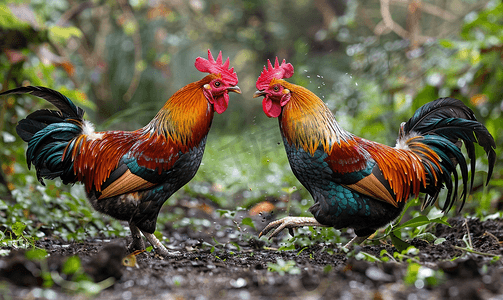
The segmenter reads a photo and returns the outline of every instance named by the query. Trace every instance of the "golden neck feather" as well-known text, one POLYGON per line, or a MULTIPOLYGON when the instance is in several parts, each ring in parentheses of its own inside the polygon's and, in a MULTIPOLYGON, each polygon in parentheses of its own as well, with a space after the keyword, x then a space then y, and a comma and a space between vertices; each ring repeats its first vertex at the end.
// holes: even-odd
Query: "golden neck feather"
POLYGON ((353 140, 353 135, 347 132, 339 126, 333 114, 322 100, 306 88, 281 80, 281 84, 291 92, 291 96, 290 100, 283 108, 282 114, 280 117, 280 125, 283 133, 288 142, 297 147, 301 147, 307 152, 313 154, 321 143, 326 153, 331 153, 333 145, 347 144, 348 140, 353 140))
POLYGON ((146 127, 156 130, 160 134, 164 134, 165 136, 184 143, 194 138, 199 140, 208 133, 214 113, 213 109, 207 100, 203 93, 203 86, 211 81, 215 75, 208 75, 201 80, 188 84, 173 94, 156 116, 146 127))

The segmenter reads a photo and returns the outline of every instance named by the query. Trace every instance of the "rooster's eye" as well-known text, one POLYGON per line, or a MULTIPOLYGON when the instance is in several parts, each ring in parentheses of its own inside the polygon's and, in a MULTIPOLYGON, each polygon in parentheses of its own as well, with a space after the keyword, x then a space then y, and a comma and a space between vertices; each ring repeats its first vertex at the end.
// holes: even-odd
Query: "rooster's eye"
POLYGON ((215 87, 218 87, 222 84, 218 81, 216 81, 214 84, 215 87))
POLYGON ((279 87, 278 86, 274 86, 273 89, 276 93, 277 92, 279 91, 279 87))

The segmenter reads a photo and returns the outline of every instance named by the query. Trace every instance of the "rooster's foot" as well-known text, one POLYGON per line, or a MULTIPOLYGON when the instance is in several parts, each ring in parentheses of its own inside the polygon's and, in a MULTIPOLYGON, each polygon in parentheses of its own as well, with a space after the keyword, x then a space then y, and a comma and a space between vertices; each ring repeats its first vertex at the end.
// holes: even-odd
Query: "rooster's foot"
POLYGON ((152 246, 158 255, 165 257, 174 257, 180 255, 180 251, 170 251, 165 248, 159 240, 154 234, 148 233, 143 231, 143 234, 152 246))
POLYGON ((145 244, 142 237, 141 232, 137 226, 132 223, 129 224, 129 225, 131 232, 132 237, 132 241, 129 245, 128 247, 128 251, 132 253, 133 252, 137 250, 145 250, 145 244))
POLYGON ((274 229, 274 230, 269 237, 270 240, 273 237, 278 235, 283 229, 288 228, 290 233, 293 237, 293 228, 306 226, 310 226, 327 227, 321 224, 313 217, 286 217, 279 220, 270 223, 260 232, 259 237, 265 235, 269 232, 274 229))

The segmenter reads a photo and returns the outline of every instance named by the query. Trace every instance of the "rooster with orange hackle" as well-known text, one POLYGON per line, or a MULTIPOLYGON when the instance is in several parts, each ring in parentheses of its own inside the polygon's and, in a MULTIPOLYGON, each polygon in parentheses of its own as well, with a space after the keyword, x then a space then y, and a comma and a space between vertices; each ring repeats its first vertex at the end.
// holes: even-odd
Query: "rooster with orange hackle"
POLYGON ((233 69, 229 67, 229 58, 223 63, 221 51, 215 60, 208 49, 208 60, 198 57, 195 62, 196 69, 209 74, 199 81, 188 84, 172 95, 152 121, 142 128, 134 131, 113 131, 95 132, 94 127, 89 121, 83 119, 84 111, 73 104, 71 100, 58 92, 44 87, 21 87, 4 92, 0 95, 17 94, 29 94, 45 99, 57 107, 59 111, 45 109, 36 111, 20 121, 16 129, 20 137, 29 144, 26 154, 28 166, 34 165, 40 182, 45 178, 52 179, 59 177, 65 184, 83 182, 90 203, 98 211, 120 220, 128 221, 133 240, 129 250, 144 250, 145 246, 141 235, 143 234, 157 252, 165 257, 171 254, 154 235, 157 217, 162 205, 170 196, 193 178, 200 165, 209 131, 215 110, 219 115, 227 109, 229 100, 229 92, 240 93, 237 76, 233 69))
POLYGON ((447 212, 458 197, 458 173, 456 166, 460 168, 463 187, 461 208, 465 202, 468 191, 468 166, 460 148, 463 141, 471 164, 471 187, 475 173, 475 142, 483 147, 488 157, 488 183, 495 163, 495 141, 484 125, 477 121, 473 112, 460 101, 452 98, 440 98, 419 108, 409 121, 401 124, 396 146, 390 147, 355 136, 339 126, 333 114, 321 99, 307 89, 283 80, 294 75, 294 67, 283 60, 280 66, 277 57, 274 66, 268 61, 256 83, 257 90, 255 97, 263 97, 263 110, 268 117, 278 118, 281 133, 292 171, 313 197, 315 203, 309 210, 315 217, 288 217, 269 223, 259 235, 272 231, 271 238, 287 227, 292 234, 292 228, 303 226, 328 226, 336 228, 353 228, 357 236, 345 246, 362 242, 378 229, 393 221, 402 211, 407 200, 422 193, 427 194, 422 207, 434 204, 443 188, 448 190, 442 209, 447 212))

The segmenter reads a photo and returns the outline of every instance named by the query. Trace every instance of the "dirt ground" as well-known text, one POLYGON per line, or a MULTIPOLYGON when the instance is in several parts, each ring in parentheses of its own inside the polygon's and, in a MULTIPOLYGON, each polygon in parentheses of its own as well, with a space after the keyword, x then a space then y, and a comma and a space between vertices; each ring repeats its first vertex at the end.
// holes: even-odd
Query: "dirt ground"
MULTIPOLYGON (((502 256, 503 220, 490 220, 483 222, 476 219, 453 218, 447 221, 453 226, 437 225, 435 235, 446 239, 443 243, 436 245, 417 239, 410 241, 420 251, 407 258, 392 258, 387 262, 370 262, 356 259, 358 255, 337 254, 339 246, 327 243, 315 243, 303 250, 277 251, 280 246, 274 239, 270 244, 256 238, 256 231, 243 236, 244 229, 234 224, 231 219, 212 214, 205 216, 211 225, 194 230, 189 226, 182 226, 175 229, 167 225, 163 233, 170 240, 166 245, 173 253, 173 257, 163 259, 147 252, 137 255, 137 267, 125 267, 120 263, 128 239, 89 239, 84 242, 70 243, 53 238, 45 238, 37 242, 37 246, 47 250, 50 255, 47 261, 49 270, 61 268, 61 263, 67 256, 78 255, 86 272, 99 281, 111 276, 117 278, 112 286, 91 298, 102 299, 346 299, 503 299, 502 270, 501 260, 490 255, 502 256), (296 262, 295 274, 282 274, 268 270, 268 263, 278 263, 277 259, 296 262), (469 253, 454 247, 466 247, 467 227, 470 233, 473 250, 483 254, 469 253), (417 261, 424 268, 411 270, 417 261)), ((38 265, 26 260, 24 254, 13 250, 10 255, 0 258, 0 299, 33 299, 42 298, 65 299, 85 299, 90 297, 80 294, 72 294, 55 284, 49 292, 43 292, 38 286, 42 283, 38 265)), ((369 245, 355 248, 355 253, 363 252, 379 257, 383 248, 393 255, 394 249, 389 243, 377 246, 369 245)), ((260 230, 269 221, 257 216, 254 219, 260 230)), ((201 213, 188 209, 186 214, 196 216, 201 213)))

